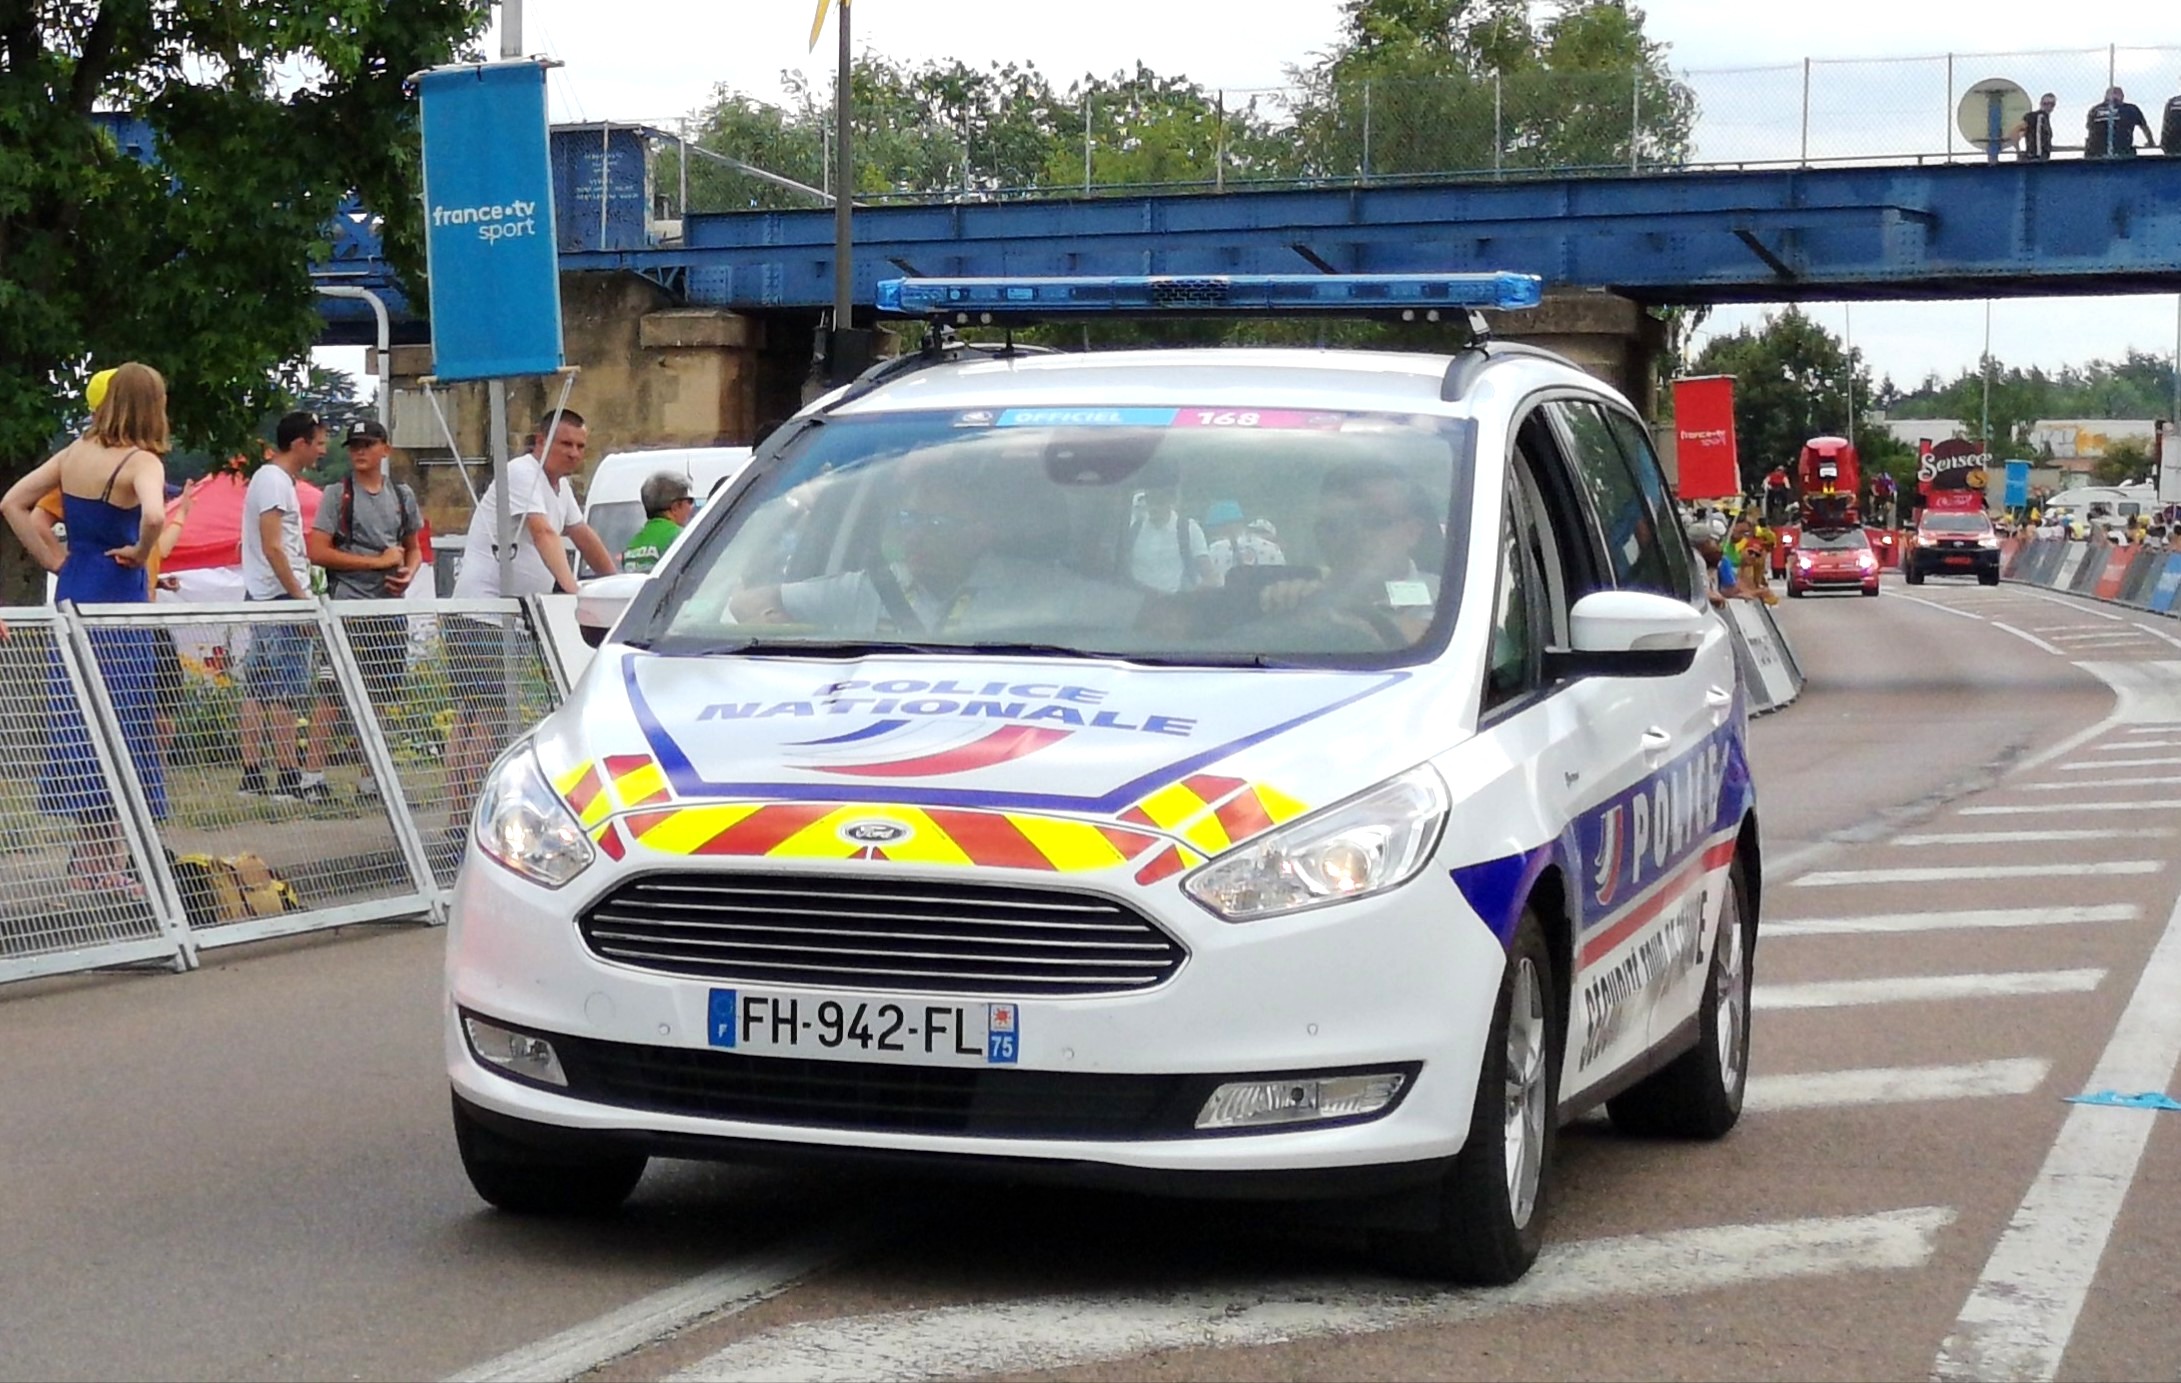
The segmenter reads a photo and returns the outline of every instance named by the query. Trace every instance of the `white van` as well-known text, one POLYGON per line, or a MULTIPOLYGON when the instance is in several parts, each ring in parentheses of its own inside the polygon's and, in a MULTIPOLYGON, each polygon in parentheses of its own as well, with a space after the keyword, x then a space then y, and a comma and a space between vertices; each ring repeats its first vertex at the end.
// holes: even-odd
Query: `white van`
MULTIPOLYGON (((588 481, 584 510, 585 522, 598 534, 608 550, 618 556, 646 519, 639 493, 645 481, 664 470, 686 478, 700 510, 709 497, 732 484, 751 461, 751 447, 707 447, 651 450, 615 453, 602 458, 588 481)), ((585 564, 579 575, 586 577, 598 575, 585 564)))

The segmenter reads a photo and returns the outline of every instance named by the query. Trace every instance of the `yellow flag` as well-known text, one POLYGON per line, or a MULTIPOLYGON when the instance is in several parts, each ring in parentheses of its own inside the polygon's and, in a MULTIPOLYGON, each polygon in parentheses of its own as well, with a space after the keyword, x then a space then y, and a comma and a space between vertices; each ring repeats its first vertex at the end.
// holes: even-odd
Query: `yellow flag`
MULTIPOLYGON (((822 32, 828 12, 834 0, 818 0, 810 35, 809 46, 814 51, 822 32)), ((844 7, 848 0, 842 0, 844 7)))

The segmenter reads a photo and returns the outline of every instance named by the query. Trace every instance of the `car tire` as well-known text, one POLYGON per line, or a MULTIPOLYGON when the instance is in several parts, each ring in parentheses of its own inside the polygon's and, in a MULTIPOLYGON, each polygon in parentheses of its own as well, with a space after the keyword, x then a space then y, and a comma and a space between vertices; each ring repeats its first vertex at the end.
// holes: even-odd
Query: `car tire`
POLYGON ((1699 1039, 1695 1047, 1607 1103, 1608 1112, 1617 1129, 1637 1135, 1713 1141, 1724 1136, 1738 1123, 1747 1087, 1755 919, 1742 904, 1747 894, 1739 855, 1729 869, 1718 932, 1698 1014, 1699 1039))
POLYGON ((1510 945, 1479 1074, 1469 1133, 1440 1185, 1435 1222, 1424 1228, 1384 1233, 1378 1243, 1384 1259, 1412 1273, 1469 1285, 1501 1286, 1520 1279, 1535 1261, 1542 1246, 1557 1136, 1557 1096, 1564 1041, 1560 991, 1552 958, 1538 915, 1525 909, 1510 945))
POLYGON ((1911 565, 1904 568, 1904 575, 1907 585, 1919 585, 1923 583, 1924 575, 1917 567, 1911 565))
POLYGON ((1979 573, 1979 584, 1985 586, 1996 586, 2000 584, 2000 575, 1995 572, 1979 573))
POLYGON ((485 1127, 458 1097, 453 1102, 453 1119, 457 1146, 463 1168, 477 1194, 493 1207, 512 1214, 573 1217, 604 1214, 618 1207, 630 1196, 649 1163, 646 1155, 625 1153, 550 1153, 515 1142, 485 1127))
POLYGON ((1806 593, 1801 589, 1790 584, 1787 593, 1790 599, 1800 598, 1806 593))
POLYGON ((1877 597, 1880 593, 1880 587, 1875 585, 1863 589, 1862 594, 1867 597, 1877 597))

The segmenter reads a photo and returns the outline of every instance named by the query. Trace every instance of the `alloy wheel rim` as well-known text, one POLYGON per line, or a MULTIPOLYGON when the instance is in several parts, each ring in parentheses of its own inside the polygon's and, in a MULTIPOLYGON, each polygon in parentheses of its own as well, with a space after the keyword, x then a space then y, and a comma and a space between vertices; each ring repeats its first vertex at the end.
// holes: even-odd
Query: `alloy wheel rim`
POLYGON ((1723 911, 1718 959, 1714 969, 1716 1028, 1719 1067, 1723 1087, 1730 1096, 1739 1096, 1744 1074, 1743 1034, 1746 1027, 1746 988, 1743 981, 1744 943, 1737 896, 1730 886, 1723 911))
POLYGON ((1527 956, 1517 961, 1509 1007, 1505 1056, 1504 1132, 1508 1206, 1516 1228, 1526 1227, 1535 1208, 1542 1169, 1546 1114, 1546 1027, 1542 989, 1535 964, 1527 956))

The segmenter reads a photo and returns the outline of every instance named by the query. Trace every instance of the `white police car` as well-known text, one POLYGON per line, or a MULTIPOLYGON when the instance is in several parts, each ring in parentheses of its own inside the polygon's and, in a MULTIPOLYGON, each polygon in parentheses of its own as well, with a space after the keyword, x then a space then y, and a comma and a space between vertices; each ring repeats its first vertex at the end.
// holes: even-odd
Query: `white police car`
MULTIPOLYGON (((936 342, 805 409, 639 591, 570 701, 501 760, 483 789, 449 934, 447 1049, 462 1160, 482 1197, 509 1210, 572 1211, 617 1205, 653 1156, 739 1159, 896 1158, 1189 1193, 1348 1198, 1400 1260, 1467 1281, 1512 1281, 1538 1253, 1559 1123, 1600 1102, 1631 1132, 1715 1139, 1736 1123, 1744 1091, 1760 856, 1737 670, 1642 425, 1621 397, 1556 356, 1489 340, 1449 356, 1269 349, 1057 355, 936 342), (1235 514, 1278 533, 1236 561, 1235 514)), ((1134 299, 1234 307, 1438 310, 1536 301, 1536 281, 1509 275, 1387 279, 894 282, 884 305, 963 317, 1123 310, 1134 299)))

